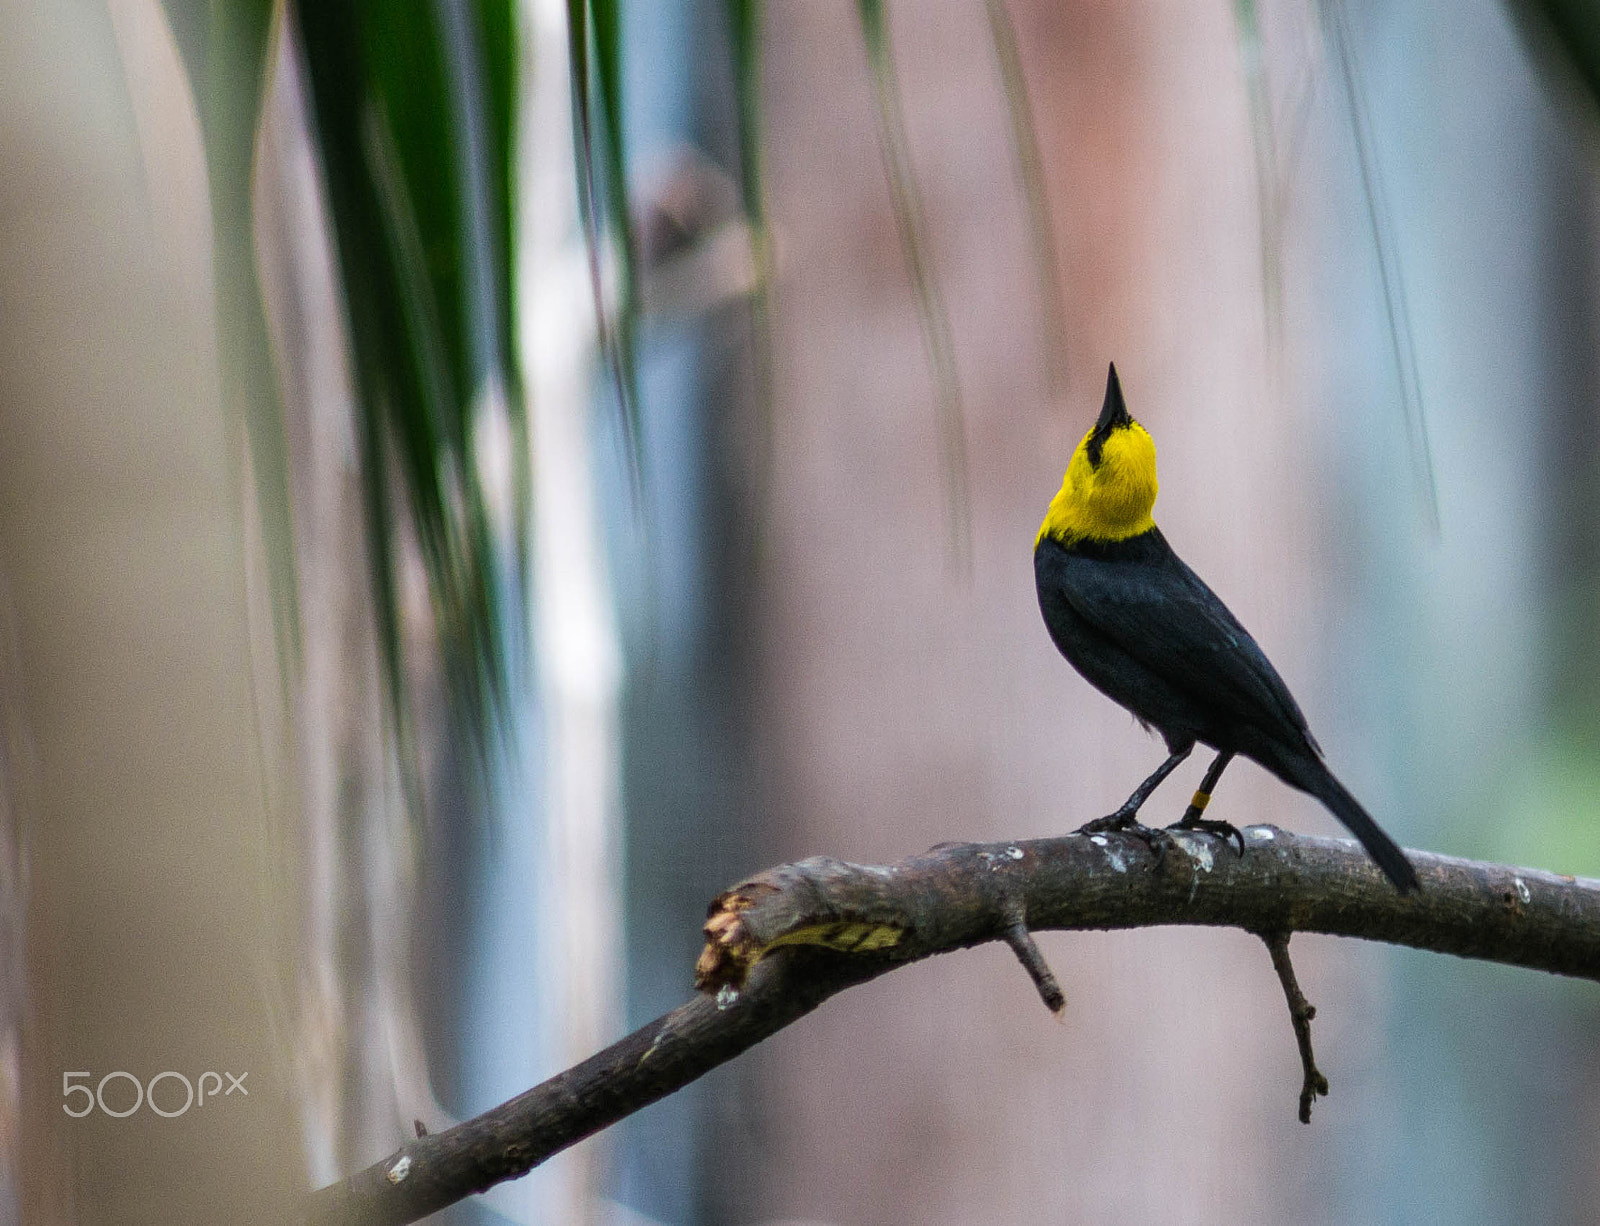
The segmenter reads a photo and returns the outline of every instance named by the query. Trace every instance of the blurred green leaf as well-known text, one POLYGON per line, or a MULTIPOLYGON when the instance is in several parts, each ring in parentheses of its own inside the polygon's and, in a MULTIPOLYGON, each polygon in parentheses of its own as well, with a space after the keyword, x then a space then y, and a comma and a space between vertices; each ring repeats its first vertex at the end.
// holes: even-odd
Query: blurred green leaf
POLYGON ((1042 159, 1015 32, 1005 0, 985 0, 991 36, 1007 101, 1012 141, 1028 208, 1029 230, 1042 308, 1042 340, 1047 376, 1051 390, 1058 394, 1065 390, 1068 347, 1066 313, 1061 288, 1061 269, 1055 241, 1042 159))
POLYGON ((408 736, 406 661, 398 579, 400 519, 390 484, 403 491, 406 518, 420 548, 442 650, 450 714, 481 749, 495 714, 504 714, 511 671, 501 618, 507 575, 476 447, 480 413, 497 391, 505 395, 518 455, 526 455, 525 425, 511 357, 510 172, 514 54, 511 0, 457 0, 422 6, 387 0, 295 2, 352 341, 359 397, 369 531, 386 674, 402 739, 408 736))
POLYGON ((1234 14, 1251 123, 1258 196, 1260 252, 1264 309, 1269 348, 1277 350, 1282 333, 1282 222, 1278 146, 1258 9, 1255 0, 1234 0, 1234 14))
POLYGON ((1402 271, 1370 129, 1342 0, 1322 0, 1322 14, 1345 91, 1364 197, 1378 267, 1411 458, 1423 508, 1430 529, 1436 537, 1440 530, 1437 489, 1415 347, 1402 271))
POLYGON ((964 417, 948 318, 932 272, 922 203, 912 167, 884 13, 881 0, 858 0, 858 9, 876 102, 880 144, 899 230, 933 372, 943 447, 947 524, 951 550, 959 565, 964 565, 970 554, 970 513, 967 496, 964 417))
POLYGON ((580 208, 587 242, 600 348, 615 378, 636 511, 642 511, 641 487, 642 453, 637 366, 635 352, 639 307, 637 251, 627 193, 625 131, 623 118, 620 13, 611 0, 568 0, 569 52, 580 208), (607 224, 613 237, 619 265, 620 293, 614 316, 607 310, 602 272, 600 220, 602 190, 607 224), (593 97, 598 92, 604 136, 605 184, 597 182, 597 146, 593 97), (595 54, 591 72, 591 43, 595 54))
POLYGON ((1509 9, 1525 34, 1530 36, 1536 51, 1555 53, 1573 73, 1592 104, 1600 105, 1600 6, 1593 0, 1507 0, 1509 9))
POLYGON ((213 223, 213 255, 222 399, 226 410, 242 418, 249 442, 269 580, 277 658, 286 678, 298 659, 300 647, 297 586, 290 501, 287 438, 257 271, 252 220, 253 160, 276 8, 273 0, 164 0, 165 12, 181 54, 197 108, 204 143, 213 223))
POLYGON ((764 181, 764 134, 761 105, 763 0, 726 0, 725 6, 728 24, 735 97, 739 123, 740 179, 744 210, 754 230, 764 233, 766 224, 764 181))
POLYGON ((740 157, 739 176, 743 209, 750 228, 757 291, 751 298, 753 341, 756 375, 756 396, 762 423, 760 477, 764 484, 770 461, 773 378, 772 297, 775 291, 772 245, 765 194, 765 152, 762 102, 763 0, 725 0, 737 116, 740 157))
POLYGON ((1497 777, 1501 793, 1484 797, 1475 832, 1480 844, 1471 852, 1509 863, 1592 876, 1600 873, 1600 849, 1594 835, 1594 799, 1600 786, 1600 749, 1594 729, 1577 720, 1569 725, 1557 724, 1508 757, 1505 770, 1497 777))

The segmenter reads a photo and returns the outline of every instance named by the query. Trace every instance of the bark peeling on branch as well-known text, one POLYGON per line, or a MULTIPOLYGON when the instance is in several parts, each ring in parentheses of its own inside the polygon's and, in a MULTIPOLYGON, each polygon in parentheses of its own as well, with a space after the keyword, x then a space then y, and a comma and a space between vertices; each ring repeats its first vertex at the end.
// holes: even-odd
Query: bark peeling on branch
MULTIPOLYGON (((799 1018, 832 995, 917 959, 1004 939, 1016 950, 1048 1005, 1060 991, 1027 931, 1113 929, 1172 924, 1231 926, 1279 938, 1300 931, 1365 938, 1600 981, 1600 882, 1408 851, 1423 883, 1420 893, 1401 897, 1353 841, 1304 837, 1260 825, 1246 829, 1243 856, 1211 836, 1179 832, 1159 862, 1138 840, 1113 834, 987 844, 945 844, 890 866, 863 866, 821 856, 760 873, 714 900, 695 979, 703 994, 557 1077, 457 1127, 409 1140, 390 1158, 312 1194, 306 1205, 309 1223, 384 1224, 412 1222, 477 1191, 525 1173, 554 1154, 680 1088, 799 1018)), ((1312 1080, 1308 1026, 1302 1059, 1312 1080)))

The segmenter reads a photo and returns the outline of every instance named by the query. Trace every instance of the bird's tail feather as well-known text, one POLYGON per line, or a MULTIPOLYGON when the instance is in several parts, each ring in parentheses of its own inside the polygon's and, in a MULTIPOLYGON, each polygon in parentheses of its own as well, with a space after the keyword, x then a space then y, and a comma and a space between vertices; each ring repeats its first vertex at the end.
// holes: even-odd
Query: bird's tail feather
POLYGON ((1401 849, 1377 824, 1361 805, 1319 759, 1301 759, 1287 766, 1283 774, 1287 781, 1316 797, 1353 833, 1374 861, 1402 894, 1420 889, 1419 877, 1401 849))

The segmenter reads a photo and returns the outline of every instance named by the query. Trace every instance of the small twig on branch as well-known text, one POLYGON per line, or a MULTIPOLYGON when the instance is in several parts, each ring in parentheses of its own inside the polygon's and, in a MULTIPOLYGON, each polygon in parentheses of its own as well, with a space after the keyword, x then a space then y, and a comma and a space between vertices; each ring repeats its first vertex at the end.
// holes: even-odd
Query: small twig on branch
POLYGON ((1045 1005, 1059 1020, 1063 1018, 1066 1005, 1065 995, 1023 920, 1019 918, 1005 932, 1003 937, 1032 979, 1045 1005))
MULTIPOLYGON (((1178 832, 1159 864, 1139 840, 1115 834, 989 844, 948 844, 889 866, 863 866, 820 857, 760 873, 714 900, 695 980, 704 994, 549 1081, 478 1117, 441 1132, 409 1140, 390 1158, 312 1194, 305 1206, 310 1223, 389 1224, 412 1222, 502 1180, 519 1177, 554 1154, 695 1080, 807 1013, 833 994, 921 958, 1001 939, 1012 945, 1051 1008, 1060 991, 1028 931, 1129 928, 1166 924, 1235 926, 1260 935, 1316 932, 1377 940, 1600 981, 1600 882, 1408 851, 1423 883, 1420 893, 1400 896, 1353 841, 1295 836, 1271 827, 1250 827, 1240 856, 1210 836, 1178 832)), ((1298 993, 1285 955, 1279 970, 1294 1014, 1298 993)), ((1307 1029, 1301 1048, 1309 1079, 1313 1073, 1307 1029)))
POLYGON ((1312 1046, 1310 1024, 1317 1012, 1300 990, 1289 953, 1289 933, 1281 932, 1259 934, 1267 945, 1273 965, 1284 991, 1303 1069, 1303 1083, 1299 1099, 1298 1117, 1303 1124, 1310 1124, 1313 1101, 1319 1096, 1327 1096, 1330 1088, 1328 1080, 1316 1066, 1312 1046))

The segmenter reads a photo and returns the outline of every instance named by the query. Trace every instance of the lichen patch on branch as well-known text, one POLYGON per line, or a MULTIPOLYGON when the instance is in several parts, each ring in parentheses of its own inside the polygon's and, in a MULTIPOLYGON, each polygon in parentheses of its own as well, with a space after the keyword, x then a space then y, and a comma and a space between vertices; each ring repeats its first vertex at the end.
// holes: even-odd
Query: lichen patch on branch
POLYGON ((724 987, 738 988, 767 948, 747 930, 741 915, 764 897, 778 892, 779 887, 763 882, 746 882, 717 896, 708 907, 708 918, 703 928, 706 942, 695 968, 694 986, 700 991, 714 994, 724 987))
POLYGON ((741 986, 756 963, 773 949, 784 946, 811 945, 851 954, 877 953, 899 946, 911 925, 866 914, 857 915, 838 900, 838 882, 849 875, 870 878, 874 890, 889 890, 895 874, 882 867, 849 865, 841 861, 819 858, 775 870, 734 887, 713 899, 703 931, 707 941, 695 966, 695 988, 708 993, 741 986), (758 931, 751 923, 751 911, 761 905, 764 914, 758 931))

